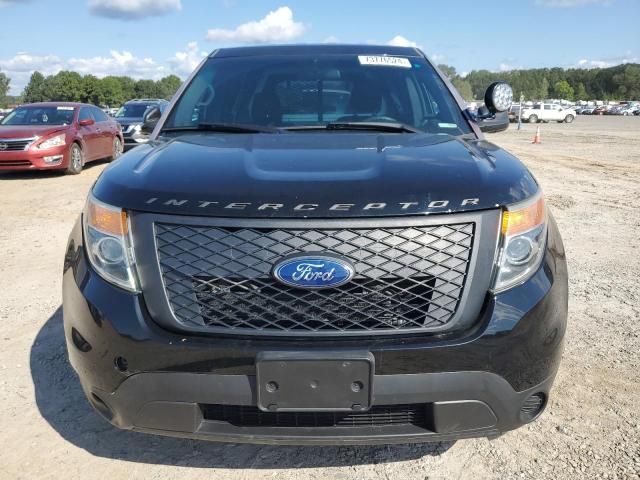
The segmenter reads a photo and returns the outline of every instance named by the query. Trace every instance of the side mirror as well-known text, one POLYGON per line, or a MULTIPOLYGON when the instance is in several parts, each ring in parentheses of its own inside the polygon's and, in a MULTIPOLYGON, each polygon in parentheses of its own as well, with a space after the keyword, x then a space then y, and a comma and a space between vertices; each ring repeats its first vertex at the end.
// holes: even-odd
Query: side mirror
POLYGON ((475 114, 472 114, 473 118, 477 123, 481 131, 487 133, 493 133, 506 130, 509 126, 508 111, 512 106, 513 94, 512 88, 505 82, 495 82, 490 85, 486 91, 484 100, 486 105, 480 107, 475 114))
POLYGON ((94 125, 95 121, 92 119, 83 119, 78 122, 79 126, 83 127, 87 127, 93 125, 94 125))
POLYGON ((510 124, 508 114, 507 112, 498 112, 490 117, 482 119, 477 120, 478 125, 481 131, 485 133, 495 133, 507 130, 510 124))
POLYGON ((146 114, 143 120, 142 132, 148 134, 152 133, 156 126, 162 115, 159 107, 152 107, 146 114))

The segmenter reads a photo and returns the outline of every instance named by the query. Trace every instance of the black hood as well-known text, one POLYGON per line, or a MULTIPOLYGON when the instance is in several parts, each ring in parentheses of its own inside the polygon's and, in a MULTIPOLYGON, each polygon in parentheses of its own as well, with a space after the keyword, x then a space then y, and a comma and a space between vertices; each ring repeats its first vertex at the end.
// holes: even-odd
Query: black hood
POLYGON ((204 216, 292 218, 361 217, 429 214, 486 209, 519 202, 535 194, 539 188, 528 170, 512 155, 487 142, 462 140, 446 135, 433 135, 321 132, 247 135, 193 134, 166 142, 152 142, 132 150, 106 169, 94 186, 94 195, 101 201, 131 210, 204 216))

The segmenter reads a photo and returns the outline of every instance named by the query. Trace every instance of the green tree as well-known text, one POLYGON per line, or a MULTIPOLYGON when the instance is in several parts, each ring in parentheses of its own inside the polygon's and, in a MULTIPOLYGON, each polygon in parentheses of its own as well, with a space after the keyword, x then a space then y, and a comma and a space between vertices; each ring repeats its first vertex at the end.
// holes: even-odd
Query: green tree
POLYGON ((459 93, 465 100, 470 101, 474 99, 472 88, 470 83, 464 79, 458 76, 457 76, 452 79, 452 83, 456 89, 459 93))
POLYGON ((182 83, 181 79, 175 75, 171 75, 161 79, 156 83, 156 87, 157 91, 159 97, 169 100, 176 92, 180 87, 182 83))
POLYGON ((471 84, 466 80, 457 74, 455 67, 445 64, 441 64, 437 67, 447 76, 458 92, 464 99, 469 101, 474 99, 474 93, 471 84))
POLYGON ((0 71, 0 106, 6 106, 7 98, 8 93, 10 88, 10 79, 7 75, 0 71))
POLYGON ((444 64, 439 64, 438 67, 445 75, 451 79, 452 78, 458 75, 457 74, 455 67, 444 64))
MULTIPOLYGON (((125 101, 134 98, 136 95, 135 87, 137 82, 130 77, 124 76, 116 76, 112 78, 115 78, 120 84, 122 94, 125 101)), ((109 106, 114 106, 113 104, 109 106)))
POLYGON ((580 82, 577 87, 575 95, 575 99, 578 100, 587 100, 588 96, 585 87, 584 83, 580 82))
POLYGON ((120 81, 115 77, 109 76, 100 80, 99 84, 100 94, 100 105, 107 106, 105 105, 111 106, 113 105, 117 106, 129 99, 125 97, 120 81))
POLYGON ((157 97, 157 92, 156 83, 152 80, 140 80, 136 82, 135 89, 135 96, 139 98, 153 98, 157 97))
POLYGON ((549 96, 549 82, 546 77, 543 77, 540 86, 538 97, 540 100, 544 100, 548 98, 549 96))
POLYGON ((44 75, 38 71, 34 71, 31 76, 29 82, 25 87, 23 93, 23 98, 25 103, 41 102, 47 100, 46 96, 44 91, 45 79, 44 75))
POLYGON ((100 105, 103 103, 102 94, 100 86, 100 80, 96 76, 92 75, 85 75, 82 79, 82 88, 81 101, 87 103, 91 103, 96 105, 100 105))
POLYGON ((572 86, 565 80, 561 80, 554 84, 554 93, 557 98, 572 101, 574 94, 574 90, 572 86))
POLYGON ((71 71, 59 71, 56 75, 50 76, 46 78, 43 86, 44 96, 48 101, 64 101, 75 102, 81 100, 83 93, 83 86, 82 77, 79 73, 71 71))

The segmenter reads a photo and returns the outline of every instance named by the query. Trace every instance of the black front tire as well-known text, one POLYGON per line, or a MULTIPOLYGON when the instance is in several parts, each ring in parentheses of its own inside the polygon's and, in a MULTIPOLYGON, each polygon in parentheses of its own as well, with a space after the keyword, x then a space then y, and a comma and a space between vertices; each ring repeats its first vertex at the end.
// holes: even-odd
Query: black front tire
POLYGON ((535 115, 530 115, 528 118, 528 123, 537 123, 538 121, 538 117, 535 115))
POLYGON ((76 175, 82 172, 84 163, 84 159, 83 152, 79 144, 73 143, 70 148, 69 153, 69 162, 67 167, 65 173, 69 175, 76 175))
POLYGON ((570 114, 566 116, 564 121, 567 123, 572 123, 574 120, 575 119, 573 115, 570 114))
POLYGON ((115 136, 113 141, 113 145, 112 156, 108 158, 111 161, 115 160, 120 157, 123 153, 124 149, 122 141, 119 136, 115 136))

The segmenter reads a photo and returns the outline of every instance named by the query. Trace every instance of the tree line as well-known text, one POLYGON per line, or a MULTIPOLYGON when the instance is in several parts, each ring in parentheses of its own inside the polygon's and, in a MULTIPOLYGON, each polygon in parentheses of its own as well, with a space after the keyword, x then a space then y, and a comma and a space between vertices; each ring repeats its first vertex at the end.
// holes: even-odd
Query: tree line
MULTIPOLYGON (((438 65, 466 100, 483 99, 486 88, 494 81, 501 80, 511 83, 516 101, 523 95, 526 100, 557 98, 571 101, 586 100, 640 100, 640 64, 624 64, 607 68, 580 69, 546 68, 492 72, 488 70, 474 70, 464 76, 459 75, 454 67, 446 65, 438 65)), ((47 77, 36 71, 32 75, 20 98, 10 98, 16 103, 28 103, 42 101, 78 101, 103 106, 118 106, 131 98, 171 98, 182 82, 178 76, 171 75, 158 80, 135 80, 126 76, 108 76, 100 79, 93 75, 84 75, 71 71, 62 71, 47 77)), ((10 99, 8 95, 10 80, 5 73, 0 72, 0 107, 6 106, 10 99)))
MULTIPOLYGON (((19 103, 29 103, 45 101, 65 101, 89 103, 104 107, 118 107, 128 100, 135 98, 161 98, 170 99, 180 86, 182 82, 180 78, 175 75, 170 75, 157 81, 149 80, 135 80, 127 76, 109 76, 102 78, 89 74, 84 76, 76 72, 70 71, 61 71, 54 75, 46 76, 36 70, 32 75, 21 96, 17 99, 19 103)), ((8 102, 9 79, 0 71, 0 106, 8 102)))
POLYGON ((640 100, 640 64, 625 64, 612 67, 586 69, 580 68, 548 68, 513 70, 501 72, 493 72, 486 70, 475 70, 461 77, 452 66, 439 65, 440 69, 447 75, 463 97, 468 100, 483 98, 485 90, 492 82, 500 80, 508 82, 513 88, 516 101, 523 95, 526 100, 542 100, 552 98, 574 101, 605 100, 640 100))

